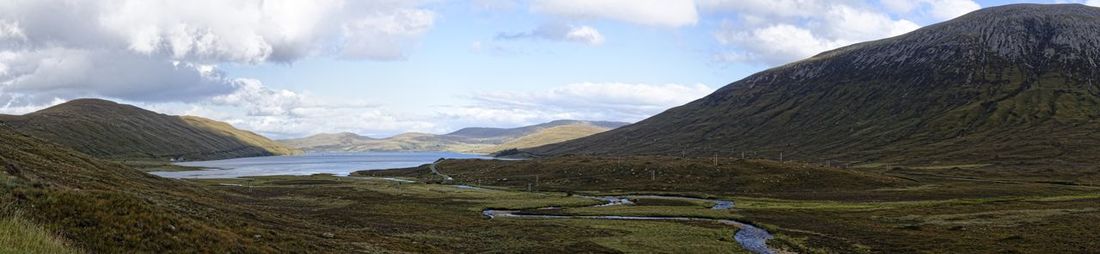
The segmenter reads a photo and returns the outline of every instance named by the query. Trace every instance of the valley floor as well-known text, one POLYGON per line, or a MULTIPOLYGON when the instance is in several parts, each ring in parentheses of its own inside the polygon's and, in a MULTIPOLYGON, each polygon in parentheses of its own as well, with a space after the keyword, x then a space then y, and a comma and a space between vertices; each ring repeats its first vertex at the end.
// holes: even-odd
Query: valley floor
MULTIPOLYGON (((703 205, 642 204, 631 206, 589 207, 529 212, 544 214, 671 216, 688 216, 737 219, 759 225, 776 235, 768 244, 776 249, 802 253, 913 253, 930 252, 971 253, 1011 252, 1034 253, 1094 253, 1100 251, 1100 243, 1094 240, 1100 229, 1100 190, 1096 175, 1079 171, 1038 170, 1047 174, 1039 178, 1035 171, 1019 170, 1012 173, 987 165, 916 167, 883 166, 852 169, 829 168, 806 164, 743 160, 720 160, 716 165, 711 159, 574 157, 523 161, 451 160, 439 163, 437 168, 458 183, 492 185, 514 190, 567 191, 588 195, 662 194, 726 199, 736 201, 732 210, 712 210, 703 205)), ((359 172, 363 175, 414 177, 431 181, 442 181, 424 167, 414 169, 359 172)))
MULTIPOLYGON (((361 246, 363 251, 430 252, 574 253, 579 252, 612 253, 624 252, 703 253, 744 253, 732 237, 736 227, 708 222, 614 221, 576 219, 548 220, 508 219, 489 219, 482 214, 483 209, 526 209, 544 207, 585 207, 601 203, 594 199, 554 192, 530 192, 433 184, 414 183, 378 178, 317 176, 288 176, 233 179, 195 180, 200 183, 248 197, 256 202, 248 205, 279 213, 292 214, 311 223, 313 228, 353 249, 361 246)), ((735 218, 732 213, 712 212, 708 204, 686 202, 649 206, 637 206, 643 209, 668 209, 670 214, 704 214, 710 216, 735 218)), ((608 209, 609 214, 627 213, 608 209)))
MULTIPOLYGON (((1100 188, 1095 174, 1053 171, 1046 177, 1037 176, 1041 171, 1017 171, 1011 174, 983 165, 923 167, 881 166, 845 169, 789 162, 701 158, 649 157, 606 158, 594 157, 564 157, 521 161, 474 160, 447 160, 417 168, 358 172, 349 178, 328 175, 255 177, 231 179, 181 180, 182 184, 211 191, 202 198, 226 204, 241 218, 219 220, 223 225, 247 224, 248 245, 269 246, 276 251, 309 251, 419 253, 491 252, 505 253, 748 253, 733 237, 739 226, 705 221, 647 221, 630 220, 486 218, 485 209, 520 210, 521 214, 563 216, 636 216, 709 218, 747 222, 775 235, 766 244, 778 253, 982 253, 1005 252, 1036 253, 1100 253, 1100 244, 1095 239, 1100 227, 1100 188), (596 196, 627 196, 633 204, 600 207, 596 196), (712 200, 733 200, 732 209, 712 209, 716 204, 712 200), (653 195, 691 197, 687 198, 661 198, 653 195)), ((27 223, 28 236, 54 243, 49 233, 27 223)))

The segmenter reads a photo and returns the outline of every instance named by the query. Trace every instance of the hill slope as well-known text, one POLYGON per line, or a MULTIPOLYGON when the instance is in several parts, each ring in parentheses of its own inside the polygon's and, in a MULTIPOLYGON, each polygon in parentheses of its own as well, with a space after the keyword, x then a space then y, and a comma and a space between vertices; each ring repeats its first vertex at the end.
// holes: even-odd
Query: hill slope
POLYGON ((321 134, 299 139, 280 140, 281 144, 309 151, 323 152, 344 151, 439 151, 489 153, 503 150, 500 145, 535 135, 520 142, 521 148, 547 144, 585 136, 623 126, 628 123, 614 122, 566 120, 559 120, 546 123, 516 128, 485 128, 481 127, 467 128, 443 135, 437 135, 421 133, 407 133, 383 139, 370 138, 351 133, 321 134), (556 130, 546 132, 551 129, 556 130))
MULTIPOLYGON (((244 199, 181 181, 155 177, 117 163, 96 159, 62 146, 53 144, 19 133, 0 123, 0 209, 21 211, 21 216, 44 226, 48 231, 56 232, 80 249, 95 253, 140 252, 161 252, 168 250, 183 252, 221 252, 248 253, 298 250, 307 252, 312 249, 326 248, 321 238, 309 236, 320 232, 298 232, 294 229, 301 226, 294 220, 240 207, 238 203, 248 203, 244 199)), ((11 214, 0 213, 0 219, 13 218, 11 214)))
POLYGON ((511 149, 522 149, 536 147, 571 140, 588 136, 610 130, 610 128, 583 123, 575 124, 556 126, 539 130, 532 133, 515 138, 502 144, 476 150, 476 152, 483 153, 491 153, 511 149))
POLYGON ((747 151, 775 159, 783 152, 787 158, 811 160, 840 159, 855 161, 946 162, 1058 162, 1081 163, 1093 160, 1100 151, 1100 125, 1095 121, 1100 115, 1100 8, 1077 5, 1010 5, 985 9, 893 38, 857 44, 823 53, 814 57, 757 73, 720 89, 710 95, 629 126, 585 138, 529 150, 537 154, 660 154, 729 155, 747 151))
POLYGON ((575 125, 579 125, 584 124, 607 129, 619 128, 628 124, 621 122, 599 121, 561 120, 558 120, 535 125, 513 128, 492 128, 478 127, 464 128, 454 132, 443 135, 445 136, 466 139, 477 140, 481 140, 488 143, 497 143, 531 134, 544 129, 560 126, 575 125))
POLYGON ((135 107, 97 99, 79 99, 21 116, 1 116, 0 121, 26 134, 70 147, 95 157, 115 159, 144 159, 165 160, 181 157, 188 160, 220 159, 238 157, 293 154, 297 151, 250 132, 237 129, 225 123, 197 117, 182 117, 161 114, 135 107))

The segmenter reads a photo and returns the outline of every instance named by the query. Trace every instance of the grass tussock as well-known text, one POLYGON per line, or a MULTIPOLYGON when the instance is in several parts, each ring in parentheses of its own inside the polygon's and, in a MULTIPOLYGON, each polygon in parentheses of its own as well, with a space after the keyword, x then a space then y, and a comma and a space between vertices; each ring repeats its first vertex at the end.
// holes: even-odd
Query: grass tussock
POLYGON ((56 234, 48 230, 41 225, 33 222, 23 217, 22 212, 9 208, 0 208, 0 253, 52 254, 73 254, 81 252, 72 247, 64 240, 56 234))

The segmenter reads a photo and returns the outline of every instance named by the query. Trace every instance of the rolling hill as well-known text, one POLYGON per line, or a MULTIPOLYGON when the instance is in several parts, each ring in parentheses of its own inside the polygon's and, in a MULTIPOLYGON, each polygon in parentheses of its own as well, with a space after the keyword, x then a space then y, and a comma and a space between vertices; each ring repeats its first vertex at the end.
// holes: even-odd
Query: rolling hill
POLYGON ((406 133, 383 139, 370 138, 351 133, 320 134, 298 139, 280 140, 280 142, 288 146, 308 151, 321 152, 401 151, 444 151, 474 153, 489 153, 512 148, 532 147, 581 137, 623 126, 628 123, 614 122, 566 120, 559 120, 541 124, 514 128, 486 128, 482 127, 466 128, 447 134, 439 135, 420 133, 406 133))
POLYGON ((1019 4, 988 8, 892 38, 857 44, 822 53, 810 58, 762 71, 730 84, 705 97, 626 127, 580 139, 528 150, 539 155, 572 154, 650 154, 712 156, 738 156, 742 152, 775 159, 782 153, 787 158, 818 161, 942 163, 975 162, 1013 164, 1059 164, 1086 165, 1100 154, 1100 42, 1100 8, 1074 4, 1054 5, 1019 4))
POLYGON ((256 134, 234 128, 228 124, 198 117, 165 115, 135 107, 97 99, 78 99, 35 112, 20 116, 0 115, 0 121, 25 134, 67 146, 87 154, 102 158, 125 160, 167 160, 180 158, 188 160, 203 160, 253 156, 284 155, 298 153, 296 149, 289 148, 256 134))
POLYGON ((562 142, 588 136, 610 130, 611 128, 584 123, 562 125, 541 129, 518 137, 501 144, 476 150, 474 152, 483 153, 492 153, 510 149, 522 149, 536 147, 544 145, 562 142))

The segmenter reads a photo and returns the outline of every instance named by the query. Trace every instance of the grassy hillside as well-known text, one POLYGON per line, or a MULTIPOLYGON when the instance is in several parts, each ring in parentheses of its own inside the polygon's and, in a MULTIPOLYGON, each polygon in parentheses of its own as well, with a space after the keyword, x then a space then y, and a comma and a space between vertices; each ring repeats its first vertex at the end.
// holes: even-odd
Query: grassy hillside
POLYGON ((581 123, 575 124, 556 126, 538 130, 534 132, 508 141, 502 144, 474 150, 479 153, 491 153, 511 149, 519 149, 536 147, 571 140, 588 136, 610 130, 610 128, 589 124, 581 123))
POLYGON ((138 252, 161 252, 169 249, 175 252, 245 252, 304 251, 320 249, 338 250, 342 248, 323 240, 321 231, 291 217, 263 212, 237 205, 252 201, 184 182, 156 177, 116 163, 95 159, 61 146, 52 144, 18 133, 5 126, 0 126, 0 160, 4 169, 0 174, 0 201, 11 209, 21 211, 26 219, 44 227, 47 232, 56 232, 76 248, 97 253, 138 252))
POLYGON ((182 117, 160 114, 132 106, 96 99, 79 99, 21 116, 4 116, 0 121, 26 134, 70 147, 87 154, 102 158, 125 160, 168 160, 174 158, 193 160, 219 159, 251 156, 282 155, 296 153, 295 149, 288 148, 255 134, 236 129, 224 123, 193 117, 182 117))
POLYGON ((377 139, 350 133, 338 133, 336 134, 319 134, 304 138, 277 141, 284 145, 307 151, 322 152, 370 152, 393 151, 440 151, 469 152, 479 147, 488 146, 484 144, 480 144, 446 136, 421 133, 406 133, 382 139, 377 139))
MULTIPOLYGON (((618 190, 640 192, 686 192, 767 196, 776 197, 831 195, 862 196, 869 189, 900 187, 909 185, 904 179, 863 172, 857 170, 826 167, 801 163, 784 163, 762 160, 742 160, 723 157, 718 159, 717 163, 711 158, 688 158, 653 156, 596 157, 587 156, 566 156, 531 160, 500 161, 496 160, 446 160, 439 163, 437 167, 456 180, 467 183, 524 188, 531 184, 544 191, 611 191, 618 190)), ((401 173, 393 176, 422 177, 431 174, 426 165, 416 170, 360 171, 352 174, 364 176, 391 176, 390 172, 401 173)))
POLYGON ((572 141, 530 150, 537 154, 639 154, 708 156, 716 153, 732 157, 744 151, 777 160, 782 155, 808 161, 843 160, 853 162, 964 163, 1022 164, 1091 167, 1100 157, 1100 122, 1100 94, 1095 93, 1100 74, 1092 56, 1100 55, 1100 44, 1093 43, 1100 33, 1100 9, 1083 5, 1012 5, 989 8, 893 38, 856 44, 751 75, 698 100, 626 127, 572 141))
POLYGON ((515 128, 492 128, 478 127, 464 128, 454 132, 443 135, 445 136, 456 137, 465 139, 476 140, 483 143, 490 143, 497 144, 528 135, 532 134, 545 129, 561 126, 585 124, 607 129, 612 129, 628 125, 628 123, 620 122, 598 121, 562 120, 557 120, 550 122, 539 124, 515 128))
POLYGON ((236 139, 244 143, 252 146, 261 148, 275 155, 291 155, 301 153, 300 150, 288 147, 272 140, 249 131, 238 129, 227 123, 204 118, 195 116, 180 116, 184 121, 195 127, 207 130, 236 139))
POLYGON ((448 134, 440 135, 421 133, 406 133, 387 138, 376 139, 351 133, 319 134, 303 138, 278 141, 287 146, 308 151, 325 152, 390 151, 446 151, 468 153, 490 153, 517 147, 530 147, 568 140, 623 126, 628 123, 613 122, 565 120, 559 120, 546 123, 516 128, 465 128, 448 134), (511 144, 500 146, 510 142, 518 142, 511 144))
POLYGON ((23 218, 21 215, 10 212, 6 212, 0 215, 0 253, 54 254, 59 254, 80 253, 65 242, 55 234, 47 230, 40 225, 23 218))
POLYGON ((372 138, 362 136, 352 133, 342 132, 344 133, 326 133, 313 135, 305 138, 294 139, 278 140, 277 142, 286 146, 306 150, 324 150, 339 151, 346 147, 351 147, 369 140, 376 140, 372 138))

